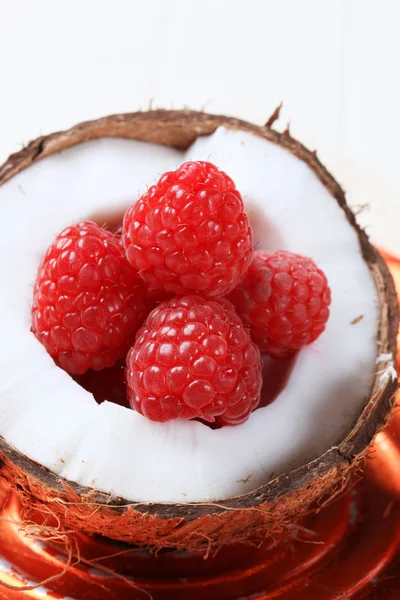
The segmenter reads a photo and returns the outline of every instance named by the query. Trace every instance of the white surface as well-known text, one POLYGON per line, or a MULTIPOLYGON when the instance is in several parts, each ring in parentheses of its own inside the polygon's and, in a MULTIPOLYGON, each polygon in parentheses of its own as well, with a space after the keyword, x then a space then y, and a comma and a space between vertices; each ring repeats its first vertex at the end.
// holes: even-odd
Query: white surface
POLYGON ((400 221, 400 173, 399 169, 400 105, 399 63, 400 51, 400 3, 395 0, 201 0, 35 0, 0 0, 0 45, 1 67, 0 100, 0 161, 37 135, 68 127, 80 121, 112 113, 147 108, 151 98, 155 106, 181 108, 185 105, 239 116, 262 124, 280 101, 284 102, 282 127, 290 120, 293 133, 312 148, 317 148, 322 159, 331 167, 348 190, 354 205, 370 203, 371 209, 363 212, 362 221, 381 244, 400 253, 400 237, 397 232, 400 221))
POLYGON ((274 476, 312 460, 343 439, 353 424, 369 392, 375 369, 378 301, 371 275, 361 256, 358 239, 339 206, 310 169, 302 162, 280 147, 247 133, 218 130, 213 136, 199 139, 184 155, 171 150, 132 141, 103 139, 85 143, 45 159, 18 174, 0 188, 0 222, 14 224, 4 229, 0 241, 0 281, 8 281, 0 296, 0 328, 7 343, 0 346, 0 434, 26 455, 68 479, 133 500, 154 501, 202 501, 229 497, 254 489, 274 476), (209 159, 227 171, 241 191, 254 231, 254 243, 258 248, 285 249, 312 257, 325 272, 332 290, 331 315, 325 332, 315 343, 301 351, 285 389, 270 406, 256 410, 245 424, 213 430, 196 421, 152 422, 135 412, 108 402, 98 406, 93 398, 56 365, 30 332, 30 308, 32 288, 40 258, 57 233, 67 225, 107 209, 117 211, 133 202, 142 190, 162 172, 173 168, 186 158, 209 159), (362 314, 362 320, 354 326, 350 323, 362 314))

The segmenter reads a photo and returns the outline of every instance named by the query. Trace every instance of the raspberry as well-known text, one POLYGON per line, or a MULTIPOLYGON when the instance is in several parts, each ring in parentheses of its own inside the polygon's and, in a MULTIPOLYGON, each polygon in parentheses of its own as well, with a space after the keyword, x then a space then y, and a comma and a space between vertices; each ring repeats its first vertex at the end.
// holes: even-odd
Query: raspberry
POLYGON ((39 268, 35 284, 32 313, 32 331, 58 365, 70 374, 82 374, 90 368, 96 370, 111 366, 119 359, 125 356, 134 340, 136 332, 150 309, 146 303, 146 287, 126 259, 123 249, 114 236, 91 222, 83 222, 62 231, 48 250, 39 268))
POLYGON ((114 235, 119 244, 123 247, 123 242, 122 237, 123 229, 122 225, 115 231, 114 235))
POLYGON ((252 233, 240 193, 236 189, 232 180, 215 166, 206 162, 187 162, 175 171, 165 173, 156 185, 152 186, 125 214, 123 236, 128 260, 151 287, 160 287, 179 295, 196 292, 211 296, 227 294, 237 285, 248 269, 252 258, 252 233))
POLYGON ((228 297, 233 304, 243 321, 250 329, 252 337, 261 351, 277 358, 288 358, 304 346, 315 341, 324 330, 329 316, 329 307, 331 300, 331 294, 325 274, 319 269, 311 259, 285 251, 279 251, 272 254, 266 251, 257 251, 245 278, 228 297))
POLYGON ((258 404, 261 386, 261 363, 259 351, 230 303, 225 299, 208 300, 194 295, 173 299, 160 305, 152 311, 137 336, 136 343, 127 356, 127 373, 128 395, 131 407, 152 420, 163 421, 180 418, 188 419, 199 418, 209 422, 234 425, 245 421, 258 404))

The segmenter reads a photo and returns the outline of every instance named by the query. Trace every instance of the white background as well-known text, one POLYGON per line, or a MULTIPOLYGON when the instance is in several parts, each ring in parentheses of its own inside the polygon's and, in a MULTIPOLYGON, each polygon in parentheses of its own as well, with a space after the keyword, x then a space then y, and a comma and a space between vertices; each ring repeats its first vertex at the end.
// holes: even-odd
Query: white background
POLYGON ((360 217, 368 230, 381 245, 400 254, 400 136, 400 2, 395 0, 21 0, 0 0, 0 162, 37 135, 69 127, 77 122, 117 112, 132 111, 150 106, 180 108, 186 106, 238 116, 262 124, 282 100, 284 104, 280 128, 290 121, 292 133, 314 149, 345 187, 353 204, 370 204, 360 217))

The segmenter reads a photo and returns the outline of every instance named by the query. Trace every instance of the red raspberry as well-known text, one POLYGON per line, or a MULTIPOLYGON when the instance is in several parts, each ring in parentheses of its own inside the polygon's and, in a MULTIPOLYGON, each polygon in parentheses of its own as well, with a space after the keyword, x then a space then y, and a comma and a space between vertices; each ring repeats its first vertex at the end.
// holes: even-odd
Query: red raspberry
POLYGON ((331 300, 331 294, 325 274, 321 271, 311 259, 285 251, 279 251, 272 254, 266 251, 257 251, 245 278, 228 297, 246 325, 250 328, 252 337, 261 351, 278 358, 287 358, 302 347, 315 341, 324 330, 329 316, 329 307, 331 300))
POLYGON ((198 291, 208 296, 222 295, 231 291, 246 273, 252 258, 252 233, 240 193, 236 189, 232 180, 215 166, 206 162, 187 162, 175 171, 165 173, 156 185, 152 186, 125 214, 123 237, 128 259, 150 287, 161 287, 176 294, 183 294, 198 291))
POLYGON ((119 244, 121 244, 122 247, 124 247, 122 237, 123 229, 122 225, 115 231, 114 235, 119 244))
POLYGON ((188 419, 199 418, 211 422, 234 425, 245 421, 258 404, 262 382, 260 354, 230 303, 224 299, 207 300, 198 296, 186 296, 165 302, 152 311, 137 336, 136 343, 127 356, 127 372, 128 396, 131 407, 152 420, 165 421, 180 418, 188 419))
POLYGON ((90 368, 96 370, 111 366, 119 359, 125 356, 134 340, 136 331, 150 309, 146 304, 146 287, 125 258, 123 249, 113 235, 91 222, 82 222, 61 232, 48 250, 39 268, 34 290, 32 314, 32 331, 50 354, 63 369, 72 374, 82 374, 90 368))

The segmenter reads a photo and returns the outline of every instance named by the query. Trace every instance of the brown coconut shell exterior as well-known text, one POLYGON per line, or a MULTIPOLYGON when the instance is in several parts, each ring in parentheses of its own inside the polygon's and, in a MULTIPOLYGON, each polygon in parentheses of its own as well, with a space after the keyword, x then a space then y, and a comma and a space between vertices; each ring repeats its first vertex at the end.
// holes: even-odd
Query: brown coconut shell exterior
POLYGON ((305 162, 337 201, 358 235, 363 254, 376 284, 380 302, 380 318, 376 356, 387 355, 377 366, 377 372, 369 398, 362 413, 345 439, 322 456, 300 468, 281 475, 250 493, 219 501, 203 503, 144 503, 112 496, 64 479, 26 457, 0 437, 0 476, 17 489, 23 504, 30 507, 48 508, 58 516, 64 529, 98 534, 153 549, 174 548, 193 550, 238 541, 253 540, 280 530, 292 519, 308 509, 311 503, 328 499, 341 490, 351 473, 360 466, 374 436, 385 424, 392 411, 397 384, 391 367, 396 364, 396 338, 398 326, 397 298, 392 278, 382 258, 356 223, 354 215, 347 206, 343 190, 320 162, 316 155, 290 136, 289 132, 280 133, 271 128, 280 111, 275 111, 265 126, 257 126, 237 119, 187 110, 175 111, 156 110, 129 114, 120 114, 82 123, 69 130, 38 138, 18 153, 12 155, 0 169, 0 185, 35 162, 76 144, 101 137, 116 137, 140 140, 185 149, 198 137, 211 134, 220 126, 247 131, 281 146, 305 162))

